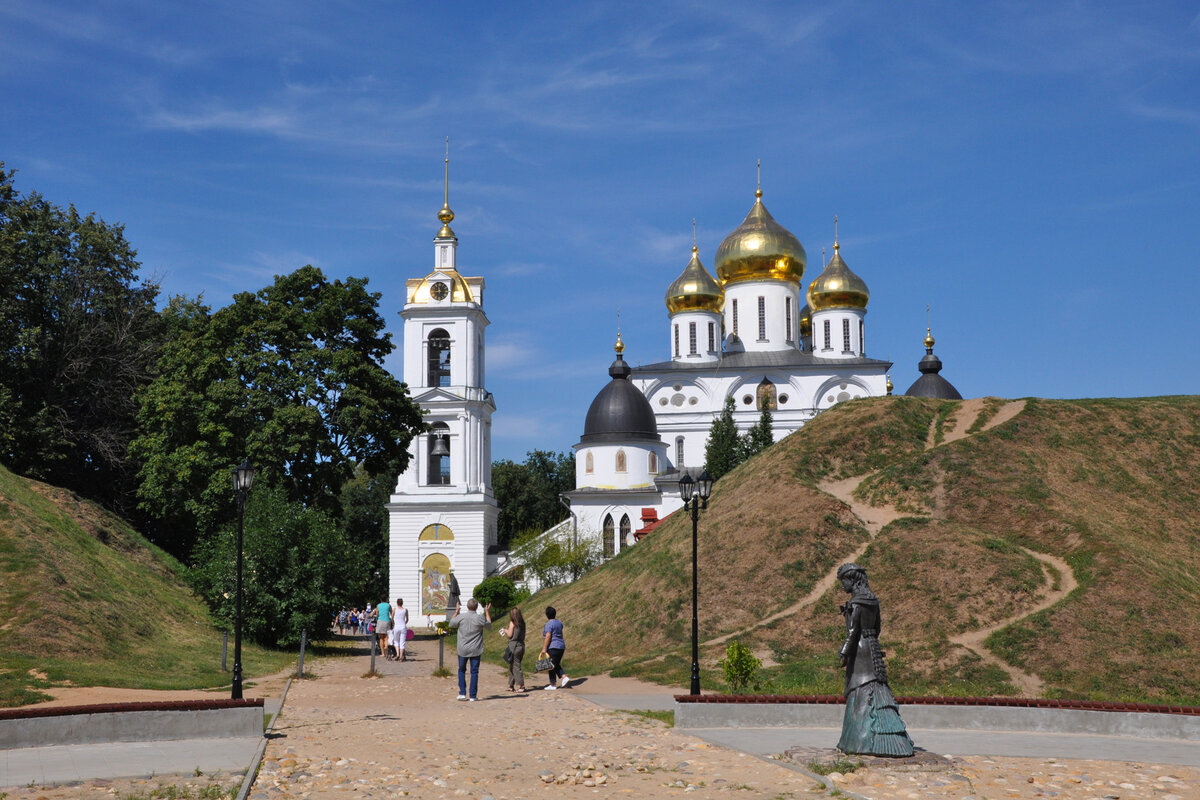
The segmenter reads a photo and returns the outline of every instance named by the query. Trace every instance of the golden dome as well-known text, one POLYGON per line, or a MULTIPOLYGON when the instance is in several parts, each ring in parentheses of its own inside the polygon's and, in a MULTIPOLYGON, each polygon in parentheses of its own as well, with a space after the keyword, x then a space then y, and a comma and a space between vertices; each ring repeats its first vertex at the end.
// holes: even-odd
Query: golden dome
POLYGON ((808 303, 813 312, 831 308, 852 308, 865 309, 869 299, 869 291, 864 281, 849 269, 839 253, 839 246, 835 241, 833 257, 823 271, 811 284, 807 293, 808 303))
POLYGON ((886 382, 885 386, 887 395, 892 395, 894 388, 894 386, 888 373, 886 376, 886 382))
POLYGON ((716 272, 722 286, 741 281, 774 280, 800 283, 803 277, 806 261, 806 253, 796 237, 773 219, 761 201, 762 191, 758 188, 754 205, 741 224, 723 240, 717 252, 715 262, 716 272))
POLYGON ((408 303, 431 303, 431 291, 434 283, 442 283, 447 290, 443 298, 448 298, 452 302, 475 302, 474 295, 469 284, 458 272, 449 270, 434 271, 422 279, 411 279, 407 281, 408 295, 408 303))
POLYGON ((810 306, 806 305, 801 309, 799 321, 799 329, 802 338, 806 338, 811 337, 812 330, 811 313, 810 306))
POLYGON ((616 341, 614 345, 614 351, 618 357, 621 356, 625 348, 625 345, 622 339, 620 332, 618 330, 616 341))
POLYGON ((931 329, 927 327, 927 335, 923 341, 924 346, 928 352, 932 352, 932 349, 935 344, 935 340, 931 333, 931 329))
POLYGON ((682 311, 707 311, 720 313, 724 300, 724 292, 721 286, 702 265, 698 255, 698 249, 694 244, 691 258, 681 274, 670 285, 664 298, 670 315, 682 311))

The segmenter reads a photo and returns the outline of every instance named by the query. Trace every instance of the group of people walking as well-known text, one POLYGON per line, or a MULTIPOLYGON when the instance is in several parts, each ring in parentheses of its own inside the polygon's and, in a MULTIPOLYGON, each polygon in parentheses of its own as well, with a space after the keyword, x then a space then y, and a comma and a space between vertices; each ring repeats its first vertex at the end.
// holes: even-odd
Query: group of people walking
MULTIPOLYGON (((476 599, 471 598, 464 613, 461 604, 457 606, 455 614, 449 621, 449 627, 458 629, 458 700, 477 701, 479 663, 484 649, 483 631, 491 627, 490 604, 480 613, 476 599), (468 670, 470 675, 469 687, 467 681, 468 670)), ((543 639, 539 662, 545 661, 548 668, 548 684, 542 689, 553 690, 566 687, 570 680, 560 664, 566 649, 562 622, 557 619, 557 610, 549 605, 545 610, 547 621, 542 630, 543 639)), ((526 692, 523 665, 526 648, 526 623, 520 609, 515 607, 509 611, 509 623, 499 634, 508 639, 503 658, 510 665, 507 689, 511 692, 526 692)))
POLYGON ((363 610, 342 608, 334 618, 332 627, 336 629, 339 635, 367 635, 378 638, 379 650, 389 660, 406 661, 406 642, 412 635, 408 625, 409 621, 408 610, 404 608, 402 599, 397 598, 394 605, 385 599, 373 607, 369 602, 363 610))

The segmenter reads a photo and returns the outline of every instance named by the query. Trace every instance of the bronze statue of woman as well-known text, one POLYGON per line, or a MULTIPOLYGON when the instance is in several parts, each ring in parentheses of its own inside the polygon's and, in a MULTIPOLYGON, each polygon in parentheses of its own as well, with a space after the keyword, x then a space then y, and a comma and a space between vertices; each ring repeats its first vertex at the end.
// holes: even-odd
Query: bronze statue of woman
POLYGON ((894 757, 913 756, 914 749, 899 713, 898 707, 889 687, 883 653, 878 640, 881 624, 879 601, 870 588, 865 570, 853 563, 840 566, 837 574, 843 590, 850 594, 850 599, 839 608, 845 619, 847 637, 839 651, 840 663, 846 670, 845 696, 846 702, 842 732, 837 748, 844 753, 894 757))

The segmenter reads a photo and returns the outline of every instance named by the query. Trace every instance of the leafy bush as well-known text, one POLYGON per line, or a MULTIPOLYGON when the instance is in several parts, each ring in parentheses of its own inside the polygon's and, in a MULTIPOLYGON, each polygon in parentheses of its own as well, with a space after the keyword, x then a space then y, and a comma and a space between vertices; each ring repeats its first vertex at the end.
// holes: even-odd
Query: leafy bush
POLYGON ((486 578, 474 589, 473 596, 481 605, 492 604, 491 614, 493 618, 497 618, 500 614, 507 612, 517 601, 518 590, 513 582, 509 578, 502 576, 494 575, 486 578))
POLYGON ((598 535, 581 530, 575 534, 543 535, 541 531, 531 529, 523 533, 513 542, 511 551, 514 558, 524 566, 526 576, 534 576, 541 587, 555 586, 574 581, 602 562, 598 535))
MULTIPOLYGON (((303 629, 308 631, 310 641, 327 637, 330 612, 351 601, 348 590, 364 567, 353 556, 353 549, 337 524, 324 513, 288 499, 280 486, 255 483, 245 507, 243 584, 244 588, 243 631, 247 639, 267 646, 292 647, 299 643, 303 629)), ((231 623, 235 615, 236 591, 236 522, 201 540, 194 553, 196 564, 188 573, 195 589, 209 603, 218 618, 231 623)))
POLYGON ((762 665, 761 661, 753 655, 752 651, 738 640, 730 641, 726 649, 726 657, 718 662, 724 673, 725 679, 732 693, 741 694, 747 686, 751 685, 762 665))

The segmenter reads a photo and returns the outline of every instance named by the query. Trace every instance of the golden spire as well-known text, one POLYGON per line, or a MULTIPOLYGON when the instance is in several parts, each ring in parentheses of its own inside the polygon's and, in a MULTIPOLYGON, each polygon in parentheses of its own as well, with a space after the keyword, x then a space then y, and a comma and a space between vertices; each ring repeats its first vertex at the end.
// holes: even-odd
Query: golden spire
POLYGON ((755 197, 761 199, 763 193, 761 187, 761 159, 756 159, 756 190, 755 197))
POLYGON ((692 250, 693 254, 698 253, 697 239, 696 234, 696 218, 693 218, 693 246, 692 250))
POLYGON ((449 223, 453 220, 455 216, 448 203, 448 190, 449 138, 447 135, 446 140, 445 169, 444 196, 444 204, 441 210, 438 212, 437 217, 444 225, 437 234, 437 238, 456 238, 455 234, 449 226, 449 223))
POLYGON ((923 343, 928 353, 932 353, 932 349, 935 343, 935 339, 931 336, 930 319, 930 306, 928 303, 926 307, 927 317, 927 335, 923 341, 923 343))
POLYGON ((838 234, 838 217, 835 213, 835 237, 834 250, 836 254, 839 249, 838 234))

